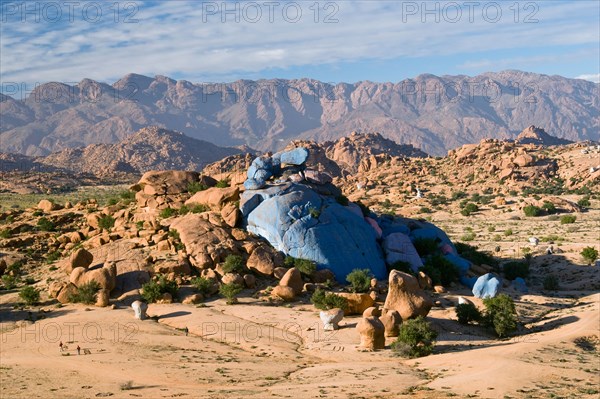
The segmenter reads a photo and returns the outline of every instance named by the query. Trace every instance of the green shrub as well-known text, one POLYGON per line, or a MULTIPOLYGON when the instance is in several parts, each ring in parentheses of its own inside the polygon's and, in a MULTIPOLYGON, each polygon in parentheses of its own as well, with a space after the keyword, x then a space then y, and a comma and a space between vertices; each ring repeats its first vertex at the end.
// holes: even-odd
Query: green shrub
POLYGON ((209 207, 203 204, 194 204, 190 210, 191 213, 196 214, 205 212, 209 210, 209 207))
POLYGON ((512 229, 507 229, 504 231, 504 235, 507 236, 512 236, 514 234, 512 229))
POLYGON ((542 211, 541 208, 533 205, 528 205, 523 208, 523 211, 526 217, 536 217, 540 215, 542 211))
POLYGON ((7 267, 6 272, 13 275, 17 275, 21 274, 24 264, 22 260, 21 260, 13 262, 13 263, 7 267))
POLYGON ((429 256, 425 261, 424 266, 420 269, 431 278, 435 286, 440 284, 446 286, 458 280, 459 276, 459 272, 458 268, 445 257, 440 255, 429 256))
POLYGON ((587 247, 582 250, 580 254, 583 258, 588 264, 592 264, 594 262, 598 259, 598 252, 595 248, 591 247, 587 247))
POLYGON ((243 290, 243 286, 233 283, 228 284, 222 284, 219 289, 219 293, 227 299, 226 303, 230 305, 236 303, 237 303, 237 295, 243 290))
POLYGON ((195 278, 191 280, 191 284, 195 287, 197 291, 205 296, 208 296, 214 283, 212 279, 205 278, 203 277, 195 277, 195 278))
POLYGON ((438 334, 421 315, 418 318, 405 321, 400 327, 399 335, 396 341, 392 345, 392 350, 404 357, 412 358, 426 356, 432 353, 436 338, 438 334))
POLYGON ((557 291, 559 288, 559 281, 557 276, 553 275, 548 275, 544 278, 543 282, 543 286, 544 290, 553 291, 557 291))
POLYGON ((439 252, 439 240, 430 238, 417 238, 412 242, 419 255, 422 257, 435 254, 439 252))
POLYGON ((43 217, 42 217, 38 220, 37 225, 37 227, 42 231, 54 231, 55 229, 55 225, 52 221, 47 218, 43 217))
POLYGON ((120 201, 116 198, 110 198, 107 202, 108 205, 111 206, 115 205, 120 201))
POLYGON ((515 261, 511 261, 503 265, 503 270, 505 277, 509 280, 513 280, 518 277, 524 278, 528 277, 530 272, 529 268, 529 264, 526 262, 515 261))
POLYGON ((560 219, 560 223, 563 224, 571 224, 575 223, 576 219, 577 219, 576 216, 572 215, 563 215, 560 219))
POLYGON ((493 298, 485 298, 483 301, 486 310, 482 320, 486 326, 493 329, 499 337, 504 337, 517 329, 517 316, 515 306, 513 301, 507 294, 501 294, 493 298))
POLYGON ((44 212, 40 210, 35 210, 32 214, 32 216, 37 217, 43 216, 44 214, 44 212))
POLYGON ((353 269, 351 273, 346 276, 346 281, 350 283, 352 287, 353 292, 363 293, 368 291, 370 287, 370 282, 372 277, 370 269, 353 269))
POLYGON ((119 197, 127 204, 135 200, 135 195, 137 194, 133 191, 127 190, 120 193, 119 192, 119 197))
POLYGON ((166 219, 174 216, 177 216, 178 212, 176 209, 169 207, 168 207, 164 209, 159 213, 159 217, 166 219))
POLYGON ((469 231, 471 232, 468 232, 463 235, 462 235, 460 239, 463 241, 473 241, 476 237, 476 233, 472 232, 474 231, 469 231))
POLYGON ((308 209, 309 213, 312 218, 317 219, 319 218, 321 212, 319 209, 312 207, 308 209))
POLYGON ((466 204, 461 211, 461 214, 464 216, 469 216, 473 213, 479 211, 479 209, 477 205, 471 202, 466 204))
POLYGON ((98 224, 100 228, 109 231, 113 228, 115 223, 115 219, 110 215, 104 215, 98 220, 98 224))
POLYGON ((557 212, 556 206, 553 203, 549 202, 544 202, 542 206, 542 210, 543 209, 549 214, 553 214, 557 212))
POLYGON ((209 188, 208 187, 207 185, 203 183, 198 181, 199 182, 190 182, 187 187, 187 191, 191 194, 194 194, 200 191, 203 191, 209 188))
POLYGON ((242 273, 244 269, 245 264, 242 257, 238 255, 230 254, 226 258, 222 268, 225 273, 242 273))
POLYGON ((40 292, 32 286, 29 285, 24 287, 19 291, 19 296, 26 304, 31 306, 32 305, 39 302, 40 298, 40 292))
POLYGON ((591 204, 589 198, 591 197, 587 196, 582 198, 576 203, 581 207, 584 208, 589 208, 591 204))
POLYGON ((230 186, 230 182, 227 180, 219 180, 216 184, 216 186, 214 187, 221 188, 226 188, 230 186))
POLYGON ((482 316, 481 313, 475 305, 471 303, 464 304, 458 304, 455 309, 456 314, 458 318, 458 323, 466 325, 472 322, 479 322, 482 316))
POLYGON ((61 254, 60 251, 53 251, 46 256, 46 263, 49 264, 50 264, 56 261, 61 258, 61 254))
POLYGON ((15 288, 17 286, 18 280, 17 278, 11 275, 6 274, 1 277, 3 285, 6 290, 10 290, 15 288))
POLYGON ((337 295, 333 293, 327 292, 319 287, 311 296, 311 301, 316 308, 322 310, 328 310, 336 308, 339 308, 343 310, 347 308, 347 302, 346 298, 337 295))
POLYGON ((100 288, 99 284, 93 280, 89 282, 84 284, 83 284, 76 289, 78 290, 74 293, 71 293, 68 297, 69 302, 76 303, 81 303, 89 305, 96 303, 97 294, 100 288))
POLYGON ((177 298, 178 287, 176 282, 172 280, 168 280, 165 276, 160 276, 159 281, 152 280, 142 286, 142 297, 149 303, 153 303, 160 299, 164 293, 169 293, 173 299, 177 298))
POLYGON ((464 243, 458 242, 455 245, 455 246, 459 255, 464 258, 475 264, 480 265, 484 264, 492 266, 497 266, 497 260, 490 254, 486 252, 478 250, 478 247, 464 243))
POLYGON ((313 274, 316 270, 316 266, 315 262, 305 259, 301 259, 290 256, 286 256, 284 263, 284 266, 290 268, 294 267, 298 269, 302 274, 309 276, 313 274))
POLYGON ((427 207, 422 207, 419 209, 419 213, 424 214, 428 214, 432 213, 431 209, 427 207))
POLYGON ((388 267, 388 271, 395 270, 396 270, 409 274, 414 274, 410 263, 405 261, 397 261, 388 267))
POLYGON ((12 234, 10 229, 2 229, 4 230, 0 230, 0 238, 6 239, 11 238, 12 234))
POLYGON ((491 225, 487 227, 487 231, 491 233, 491 232, 495 232, 496 229, 495 226, 493 226, 491 225))

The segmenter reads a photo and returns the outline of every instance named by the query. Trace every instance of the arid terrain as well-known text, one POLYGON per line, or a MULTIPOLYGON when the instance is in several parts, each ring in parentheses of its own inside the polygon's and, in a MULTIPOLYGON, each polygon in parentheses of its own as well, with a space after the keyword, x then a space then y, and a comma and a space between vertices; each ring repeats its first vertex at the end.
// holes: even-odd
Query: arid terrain
MULTIPOLYGON (((233 155, 206 167, 203 172, 149 172, 125 185, 79 187, 79 191, 18 196, 12 188, 0 194, 0 260, 3 288, 0 292, 0 397, 84 398, 101 397, 128 398, 272 398, 597 398, 600 391, 600 267, 583 259, 580 252, 587 247, 600 248, 600 148, 593 142, 548 146, 540 129, 529 127, 514 141, 487 140, 450 151, 447 156, 434 158, 396 148, 380 136, 355 134, 327 144, 293 141, 287 148, 305 147, 309 149, 308 167, 331 175, 332 183, 310 186, 317 190, 342 191, 345 201, 360 202, 378 215, 386 214, 434 223, 465 251, 460 253, 471 261, 469 276, 478 277, 491 270, 503 277, 506 262, 526 262, 529 270, 526 293, 504 277, 501 291, 514 299, 518 317, 517 330, 501 340, 483 326, 458 324, 455 309, 460 296, 483 308, 482 300, 457 281, 439 288, 426 283, 421 287, 434 303, 426 318, 439 334, 432 355, 411 359, 400 357, 390 348, 396 337, 387 337, 384 350, 364 351, 356 327, 363 311, 345 315, 338 330, 326 332, 311 299, 313 290, 323 287, 352 296, 347 286, 318 278, 319 272, 303 276, 301 291, 290 297, 277 293, 289 271, 283 259, 265 240, 247 231, 242 224, 243 184, 253 156, 233 155), (91 253, 82 274, 114 269, 113 279, 100 289, 96 306, 70 302, 69 295, 80 287, 77 253, 91 253), (136 320, 130 304, 140 298, 140 286, 161 275, 178 284, 177 297, 165 296, 148 306, 148 320, 136 320), (192 278, 199 275, 219 284, 240 279, 245 288, 231 305, 211 287, 204 295, 195 290, 192 278), (223 269, 228 253, 238 254, 247 262, 242 273, 230 273, 223 269), (25 305, 18 292, 29 285, 42 292, 39 304, 25 305), (548 290, 545 277, 556 276, 559 285, 548 290), (525 216, 526 206, 540 207, 538 216, 525 216)), ((373 283, 369 295, 382 308, 390 287, 385 279, 373 283)))

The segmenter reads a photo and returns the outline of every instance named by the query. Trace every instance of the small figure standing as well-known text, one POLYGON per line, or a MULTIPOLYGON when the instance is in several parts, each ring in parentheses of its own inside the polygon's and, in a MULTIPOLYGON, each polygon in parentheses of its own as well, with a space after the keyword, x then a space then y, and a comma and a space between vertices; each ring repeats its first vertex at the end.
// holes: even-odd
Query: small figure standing
POLYGON ((185 336, 188 336, 189 330, 187 326, 184 328, 185 336))
POLYGON ((417 186, 416 191, 416 198, 419 199, 423 198, 423 195, 419 188, 417 186))
POLYGON ((60 341, 59 346, 60 352, 64 351, 63 350, 63 345, 62 341, 60 341))
POLYGON ((77 347, 77 352, 79 356, 80 354, 81 349, 79 345, 77 347))

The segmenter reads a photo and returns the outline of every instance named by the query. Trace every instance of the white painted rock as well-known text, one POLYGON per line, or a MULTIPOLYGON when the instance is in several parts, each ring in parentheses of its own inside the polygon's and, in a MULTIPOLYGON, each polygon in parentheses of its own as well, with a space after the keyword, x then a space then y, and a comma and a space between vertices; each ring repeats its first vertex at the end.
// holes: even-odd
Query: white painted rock
POLYGON ((343 319, 344 314, 343 309, 336 308, 326 311, 320 311, 320 318, 323 323, 325 331, 330 331, 339 329, 338 323, 343 319))
POLYGON ((134 315, 136 319, 142 320, 146 319, 147 315, 146 313, 147 311, 148 305, 144 302, 137 300, 139 301, 134 301, 131 306, 132 307, 134 311, 134 315))

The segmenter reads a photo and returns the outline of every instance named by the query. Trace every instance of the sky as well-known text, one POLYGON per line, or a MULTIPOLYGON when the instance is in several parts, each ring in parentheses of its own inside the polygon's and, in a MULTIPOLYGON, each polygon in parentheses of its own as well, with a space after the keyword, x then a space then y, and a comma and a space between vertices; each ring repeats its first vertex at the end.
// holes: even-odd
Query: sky
POLYGON ((402 1, 398 0, 292 1, 70 1, 0 1, 0 80, 2 93, 21 99, 38 84, 51 81, 73 84, 87 78, 111 84, 130 72, 150 76, 161 75, 193 82, 227 82, 240 79, 283 78, 311 78, 332 83, 365 81, 396 82, 425 73, 440 75, 469 75, 513 69, 600 82, 600 0, 491 1, 402 1))

